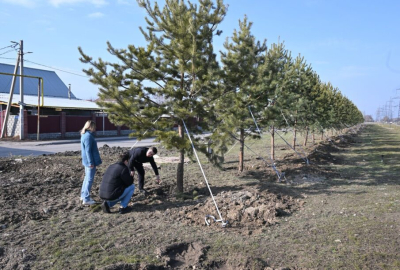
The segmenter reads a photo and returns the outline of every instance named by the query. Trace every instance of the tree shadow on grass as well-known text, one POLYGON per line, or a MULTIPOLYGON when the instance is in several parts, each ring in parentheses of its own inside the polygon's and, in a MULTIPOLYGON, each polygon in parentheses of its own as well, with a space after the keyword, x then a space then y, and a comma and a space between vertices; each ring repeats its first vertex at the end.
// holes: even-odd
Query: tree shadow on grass
POLYGON ((335 187, 348 186, 366 186, 399 185, 398 176, 400 172, 400 150, 398 146, 400 142, 400 136, 397 136, 398 140, 391 139, 387 140, 387 136, 393 136, 392 134, 375 136, 376 133, 385 132, 383 129, 375 128, 371 131, 363 131, 374 134, 371 145, 360 145, 358 143, 370 138, 362 133, 356 136, 352 135, 350 140, 347 135, 344 135, 341 143, 329 144, 325 142, 320 144, 309 156, 310 161, 310 165, 306 165, 303 160, 299 158, 294 154, 288 155, 285 160, 276 162, 278 170, 284 168, 285 175, 288 181, 282 182, 276 182, 277 177, 263 177, 263 175, 251 174, 245 177, 256 179, 258 183, 252 182, 247 184, 257 188, 261 191, 266 190, 278 194, 283 194, 298 197, 314 194, 358 194, 360 191, 349 190, 341 191, 335 187), (304 182, 294 185, 289 178, 297 176, 306 178, 304 182), (376 142, 377 137, 381 138, 381 141, 376 142), (316 179, 316 182, 308 181, 310 179, 316 179), (351 143, 344 144, 346 141, 351 141, 351 143))
MULTIPOLYGON (((281 182, 277 181, 277 176, 271 164, 266 164, 261 160, 246 160, 245 172, 236 176, 240 181, 237 186, 233 185, 225 186, 222 182, 220 187, 214 185, 210 188, 215 196, 223 192, 240 191, 247 187, 263 192, 273 193, 278 196, 287 195, 296 198, 304 198, 304 196, 322 194, 328 196, 335 194, 360 194, 365 192, 354 189, 341 189, 337 187, 396 185, 400 183, 396 178, 400 171, 400 167, 393 167, 385 162, 400 160, 400 149, 395 148, 400 141, 400 135, 398 141, 393 139, 385 140, 385 133, 376 137, 376 132, 385 132, 380 129, 371 131, 364 131, 375 136, 366 136, 363 132, 356 135, 343 135, 341 139, 331 143, 325 142, 320 143, 309 155, 310 164, 306 165, 303 159, 294 154, 288 155, 286 159, 275 162, 279 173, 285 172, 286 180, 281 182), (372 143, 365 145, 361 144, 368 139, 372 137, 372 143), (384 161, 380 161, 380 153, 384 154, 384 161), (381 137, 381 141, 377 142, 377 137, 381 137), (299 182, 292 181, 297 177, 299 182)), ((189 198, 182 200, 175 200, 167 195, 159 200, 162 202, 148 205, 139 201, 140 206, 136 211, 164 211, 168 209, 195 205, 202 201, 189 198)), ((194 187, 186 192, 190 196, 195 190, 204 200, 210 197, 208 188, 204 187, 194 187)), ((232 171, 238 167, 228 166, 224 171, 232 171)), ((225 164, 233 164, 237 162, 231 160, 225 164)), ((163 192, 168 195, 168 190, 163 192)))

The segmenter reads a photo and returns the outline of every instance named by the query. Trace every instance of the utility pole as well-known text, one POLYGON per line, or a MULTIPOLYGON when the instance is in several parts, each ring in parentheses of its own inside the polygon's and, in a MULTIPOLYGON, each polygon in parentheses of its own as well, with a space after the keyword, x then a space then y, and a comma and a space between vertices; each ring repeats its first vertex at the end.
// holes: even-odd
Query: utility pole
POLYGON ((4 117, 3 124, 1 134, 1 138, 4 138, 6 134, 5 133, 5 132, 7 128, 8 119, 12 102, 12 100, 14 89, 16 77, 18 71, 18 67, 20 59, 20 54, 18 54, 17 60, 14 71, 14 75, 12 81, 10 90, 9 99, 7 106, 5 118, 4 117))
POLYGON ((380 116, 380 108, 378 108, 376 114, 376 116, 375 121, 378 122, 379 122, 380 116))
POLYGON ((386 104, 385 106, 382 106, 382 116, 383 114, 382 122, 385 118, 385 116, 387 116, 386 108, 386 104))
MULTIPOLYGON (((399 122, 400 120, 400 100, 399 103, 398 108, 399 106, 398 111, 397 121, 399 122)), ((396 89, 396 98, 400 99, 400 97, 397 93, 399 90, 400 92, 400 89, 396 89)))
POLYGON ((388 106, 387 101, 384 106, 384 114, 386 118, 386 120, 389 118, 388 113, 388 106))
POLYGON ((381 122, 384 117, 384 107, 382 106, 381 105, 378 109, 377 118, 377 122, 381 122))
POLYGON ((20 103, 19 101, 20 109, 19 119, 20 121, 20 140, 23 140, 24 138, 24 120, 25 122, 24 115, 24 86, 23 81, 24 83, 23 70, 23 54, 24 56, 23 49, 23 40, 20 40, 20 85, 20 103))
MULTIPOLYGON (((393 105, 393 109, 394 108, 398 107, 398 111, 397 116, 396 116, 395 112, 394 115, 396 118, 392 120, 392 122, 396 122, 396 124, 399 120, 400 114, 400 102, 399 105, 393 105)), ((395 102, 394 103, 394 104, 398 103, 394 100, 399 99, 400 99, 400 97, 396 95, 396 96, 392 98, 391 97, 391 101, 395 102)))
POLYGON ((388 100, 389 106, 389 122, 392 122, 392 106, 393 98, 390 98, 389 102, 388 100))

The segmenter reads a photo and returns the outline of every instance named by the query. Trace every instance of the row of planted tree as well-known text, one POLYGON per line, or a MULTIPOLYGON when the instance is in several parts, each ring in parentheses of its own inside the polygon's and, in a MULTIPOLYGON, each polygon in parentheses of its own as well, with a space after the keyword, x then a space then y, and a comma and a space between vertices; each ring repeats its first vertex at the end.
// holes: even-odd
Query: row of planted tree
MULTIPOLYGON (((246 138, 261 138, 258 127, 271 134, 273 143, 274 130, 283 128, 292 130, 294 134, 293 148, 296 147, 296 131, 322 133, 329 129, 339 130, 363 122, 363 115, 354 104, 329 83, 322 82, 311 66, 301 56, 293 57, 282 43, 266 45, 266 41, 260 42, 251 33, 252 24, 246 16, 239 23, 239 29, 234 31, 232 36, 226 40, 219 62, 213 46, 214 37, 223 33, 217 28, 226 15, 227 9, 222 0, 199 0, 197 4, 180 0, 166 0, 163 8, 155 2, 152 6, 148 0, 137 0, 138 4, 147 12, 146 27, 140 29, 147 43, 145 47, 129 45, 127 49, 116 49, 108 41, 108 52, 116 58, 116 63, 105 61, 100 58, 96 61, 79 49, 82 62, 90 64, 90 68, 84 71, 99 88, 100 105, 109 113, 111 121, 117 125, 125 125, 136 132, 132 135, 140 139, 153 136, 168 148, 177 148, 180 152, 180 162, 177 168, 177 190, 183 192, 183 171, 185 153, 191 155, 193 151, 189 140, 185 133, 185 124, 190 119, 197 118, 202 119, 195 125, 186 125, 190 134, 198 134, 208 130, 211 134, 213 153, 208 153, 206 145, 199 140, 194 140, 197 149, 206 153, 207 157, 216 164, 220 164, 229 147, 236 141, 240 142, 239 171, 243 171, 243 158, 246 138), (174 125, 178 127, 177 132, 170 128, 174 125)), ((274 146, 270 156, 274 160, 274 146)))

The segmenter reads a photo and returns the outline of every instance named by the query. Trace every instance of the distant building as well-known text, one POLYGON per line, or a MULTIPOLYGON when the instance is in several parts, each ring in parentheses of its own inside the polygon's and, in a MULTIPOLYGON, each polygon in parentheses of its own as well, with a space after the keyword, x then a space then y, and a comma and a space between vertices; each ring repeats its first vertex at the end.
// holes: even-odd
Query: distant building
MULTIPOLYGON (((94 102, 85 100, 78 99, 63 82, 54 71, 43 70, 39 69, 24 67, 23 74, 28 76, 41 77, 43 80, 43 94, 41 88, 38 94, 38 83, 39 79, 33 78, 24 78, 24 99, 26 119, 24 123, 25 138, 36 138, 40 131, 40 138, 46 139, 55 138, 75 137, 79 136, 79 130, 88 119, 96 120, 97 126, 98 134, 106 136, 111 135, 121 135, 121 130, 127 130, 127 128, 121 127, 116 127, 110 123, 106 114, 102 113, 102 109, 94 102), (39 130, 37 128, 38 121, 40 123, 39 130)), ((20 76, 16 77, 9 118, 7 124, 7 136, 14 136, 19 135, 19 126, 20 76)), ((0 74, 0 129, 1 131, 6 112, 13 76, 9 75, 0 74)), ((0 63, 0 73, 4 73, 13 74, 16 66, 0 63)))
MULTIPOLYGON (((24 75, 39 77, 43 79, 43 101, 42 107, 45 111, 43 113, 49 108, 53 110, 56 108, 70 110, 80 110, 99 111, 100 109, 98 105, 94 102, 77 99, 75 96, 53 70, 51 71, 24 67, 24 75)), ((24 78, 24 102, 26 105, 28 111, 37 109, 38 103, 38 79, 34 78, 24 78)), ((1 109, 5 109, 8 103, 10 90, 12 82, 13 76, 0 74, 0 99, 1 109)), ((15 81, 12 104, 17 107, 20 100, 20 79, 18 76, 15 81)), ((0 63, 0 73, 4 73, 13 74, 15 66, 0 63)), ((42 94, 40 90, 40 100, 42 94)))
MULTIPOLYGON (((67 98, 76 99, 75 95, 71 93, 69 97, 69 89, 54 71, 43 70, 39 69, 24 67, 24 75, 39 77, 43 78, 44 82, 44 92, 46 97, 67 98)), ((24 94, 27 95, 37 96, 38 92, 38 80, 34 78, 24 78, 24 94)), ((6 75, 0 75, 0 93, 9 93, 11 85, 12 80, 12 76, 6 75)), ((14 74, 15 65, 4 64, 0 63, 0 72, 5 73, 14 74)), ((19 77, 17 77, 14 94, 19 94, 19 77)), ((19 72, 16 74, 20 74, 19 72)))

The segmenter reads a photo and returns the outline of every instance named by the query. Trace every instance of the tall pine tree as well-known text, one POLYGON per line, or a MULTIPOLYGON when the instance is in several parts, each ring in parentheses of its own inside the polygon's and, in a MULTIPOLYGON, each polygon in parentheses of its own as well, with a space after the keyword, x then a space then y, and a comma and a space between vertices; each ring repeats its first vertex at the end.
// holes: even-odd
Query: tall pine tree
POLYGON ((137 0, 138 4, 147 12, 146 20, 147 26, 140 29, 147 42, 147 47, 137 47, 130 44, 127 49, 116 49, 108 42, 108 52, 118 58, 116 63, 106 62, 101 59, 94 61, 79 48, 82 62, 89 63, 92 67, 84 71, 91 77, 91 82, 100 86, 99 103, 108 112, 113 123, 127 126, 134 131, 131 135, 140 138, 154 136, 168 148, 175 148, 179 150, 180 157, 177 169, 177 192, 183 192, 184 153, 191 153, 190 141, 184 136, 184 121, 191 133, 199 133, 202 129, 208 129, 207 125, 210 114, 209 100, 214 99, 218 86, 217 77, 219 69, 212 43, 215 35, 221 33, 216 29, 225 16, 226 10, 222 0, 216 0, 216 4, 209 0, 199 0, 198 5, 182 0, 166 0, 164 7, 160 8, 156 1, 152 7, 149 0, 137 0), (189 124, 194 117, 204 119, 196 124, 189 124), (159 103, 157 97, 162 97, 163 102, 159 103), (171 128, 177 125, 177 132, 171 128))

